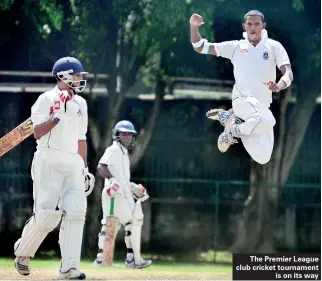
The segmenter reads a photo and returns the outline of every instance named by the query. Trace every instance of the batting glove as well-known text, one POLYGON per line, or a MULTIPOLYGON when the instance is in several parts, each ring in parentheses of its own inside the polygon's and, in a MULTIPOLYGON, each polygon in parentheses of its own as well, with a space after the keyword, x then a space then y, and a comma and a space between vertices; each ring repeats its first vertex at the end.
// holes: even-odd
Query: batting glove
POLYGON ((91 194, 94 188, 95 184, 95 176, 88 171, 88 167, 87 167, 83 169, 83 174, 85 178, 85 195, 88 196, 91 194))
POLYGON ((136 184, 132 182, 130 184, 130 188, 132 193, 132 197, 133 195, 134 199, 139 200, 142 202, 143 202, 149 199, 149 195, 148 195, 146 190, 144 186, 140 184, 136 184))
POLYGON ((106 191, 109 197, 114 197, 115 194, 118 193, 122 195, 123 194, 122 189, 118 181, 114 178, 110 178, 109 181, 109 186, 106 191))

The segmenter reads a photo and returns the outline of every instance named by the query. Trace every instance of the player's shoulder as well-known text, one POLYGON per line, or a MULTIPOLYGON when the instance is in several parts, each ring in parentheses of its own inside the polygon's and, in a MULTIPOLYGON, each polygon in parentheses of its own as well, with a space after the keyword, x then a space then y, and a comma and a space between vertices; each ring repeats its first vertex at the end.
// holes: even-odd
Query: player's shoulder
POLYGON ((283 45, 278 41, 270 38, 266 38, 268 39, 266 40, 268 44, 272 45, 274 47, 279 47, 283 45))
POLYGON ((240 44, 241 43, 239 42, 243 40, 238 40, 234 39, 235 40, 224 41, 222 42, 223 44, 228 45, 236 46, 240 44))
POLYGON ((52 89, 44 92, 39 96, 49 97, 53 97, 55 94, 55 90, 56 92, 55 88, 52 89))
POLYGON ((49 90, 45 92, 44 92, 38 96, 38 100, 41 101, 46 102, 50 102, 54 99, 55 93, 55 89, 50 89, 52 90, 49 90))
POLYGON ((116 153, 120 151, 120 149, 116 142, 114 140, 113 143, 109 146, 106 148, 106 152, 109 152, 116 153))

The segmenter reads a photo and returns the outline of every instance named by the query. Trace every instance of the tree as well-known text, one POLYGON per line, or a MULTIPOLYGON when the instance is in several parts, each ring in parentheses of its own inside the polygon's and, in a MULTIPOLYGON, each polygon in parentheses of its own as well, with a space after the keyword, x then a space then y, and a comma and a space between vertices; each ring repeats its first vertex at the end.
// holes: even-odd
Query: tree
MULTIPOLYGON (((37 41, 44 41, 52 31, 61 30, 63 19, 63 7, 58 2, 45 0, 41 1, 35 1, 29 0, 25 1, 17 0, 8 0, 0 2, 0 31, 1 35, 0 40, 0 48, 4 49, 5 57, 1 60, 5 62, 8 56, 16 57, 15 52, 19 52, 19 60, 23 66, 28 66, 28 56, 21 55, 21 41, 27 51, 37 41)), ((10 61, 8 66, 4 67, 12 67, 12 61, 10 61)), ((39 47, 40 52, 44 50, 39 47)))
MULTIPOLYGON (((159 113, 166 85, 166 74, 165 55, 167 48, 181 36, 187 29, 190 13, 199 7, 206 10, 206 16, 210 17, 212 10, 206 2, 200 4, 192 0, 184 2, 177 0, 169 2, 165 1, 143 0, 136 1, 132 0, 125 0, 103 1, 94 0, 92 1, 71 1, 73 13, 71 20, 73 38, 76 43, 75 54, 90 67, 90 71, 97 73, 104 73, 108 75, 106 86, 108 94, 108 101, 99 105, 106 110, 105 124, 103 130, 98 127, 94 119, 89 119, 89 130, 96 156, 92 159, 91 166, 95 168, 104 151, 111 141, 112 129, 119 118, 119 113, 128 92, 138 80, 143 79, 153 85, 156 97, 150 115, 151 117, 146 124, 142 126, 137 139, 137 146, 131 156, 132 166, 139 162, 150 140, 156 119, 159 113)), ((97 185, 91 198, 93 203, 90 212, 90 231, 96 232, 99 220, 94 220, 100 212, 100 199, 102 183, 102 179, 98 177, 97 185)), ((94 110, 91 106, 95 104, 95 97, 92 92, 89 97, 89 113, 94 110)), ((89 246, 93 246, 94 240, 88 239, 89 246)), ((94 237, 95 234, 89 234, 88 237, 94 237)))
POLYGON ((253 160, 250 178, 251 182, 251 187, 249 196, 245 203, 244 211, 239 226, 236 243, 233 247, 234 251, 261 252, 274 251, 274 232, 277 213, 278 201, 283 191, 282 186, 287 182, 289 174, 311 118, 316 106, 316 100, 320 93, 321 82, 319 73, 320 65, 320 32, 319 22, 320 16, 319 1, 292 1, 287 5, 280 8, 278 12, 274 11, 275 25, 279 27, 281 33, 280 37, 290 34, 286 48, 290 56, 295 79, 294 83, 298 89, 295 93, 294 87, 290 87, 286 92, 281 94, 278 112, 278 124, 275 131, 276 138, 275 145, 271 161, 265 165, 256 164, 253 160), (289 100, 291 96, 296 97, 296 103, 291 107, 289 100))

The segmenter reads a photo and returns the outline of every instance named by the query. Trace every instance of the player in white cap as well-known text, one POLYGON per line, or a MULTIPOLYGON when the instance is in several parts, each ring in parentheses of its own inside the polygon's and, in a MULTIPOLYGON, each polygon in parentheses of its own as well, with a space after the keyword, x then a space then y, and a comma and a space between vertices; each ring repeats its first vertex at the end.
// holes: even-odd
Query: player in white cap
POLYGON ((195 50, 202 54, 207 54, 224 57, 230 60, 233 65, 235 81, 232 96, 232 108, 228 111, 217 109, 210 110, 205 114, 208 118, 220 121, 225 127, 224 132, 219 136, 217 144, 220 151, 224 152, 240 138, 246 150, 255 161, 261 164, 267 163, 270 159, 272 154, 274 142, 274 137, 273 128, 276 122, 274 116, 269 108, 272 101, 272 92, 278 92, 289 87, 293 79, 293 75, 289 58, 287 52, 280 42, 268 38, 263 14, 256 10, 252 10, 245 14, 244 19, 243 27, 245 31, 243 34, 244 39, 240 40, 235 40, 218 43, 210 43, 201 37, 198 31, 198 27, 204 24, 203 18, 197 14, 193 14, 190 19, 190 31, 192 44, 195 50), (280 69, 282 73, 280 80, 276 84, 276 66, 280 69))
POLYGON ((53 89, 40 95, 31 110, 31 117, 34 127, 34 135, 37 140, 37 150, 34 155, 31 168, 31 174, 33 182, 33 192, 34 204, 32 217, 27 221, 21 236, 14 245, 15 267, 21 275, 30 275, 30 258, 34 257, 37 250, 47 235, 61 222, 59 237, 59 242, 61 253, 61 264, 59 272, 59 279, 86 279, 85 274, 79 271, 84 222, 87 206, 86 195, 90 194, 94 186, 95 180, 94 176, 88 172, 87 163, 87 144, 86 137, 88 121, 86 100, 78 95, 86 86, 85 73, 82 65, 75 57, 65 57, 58 60, 53 67, 52 73, 58 83, 53 89))

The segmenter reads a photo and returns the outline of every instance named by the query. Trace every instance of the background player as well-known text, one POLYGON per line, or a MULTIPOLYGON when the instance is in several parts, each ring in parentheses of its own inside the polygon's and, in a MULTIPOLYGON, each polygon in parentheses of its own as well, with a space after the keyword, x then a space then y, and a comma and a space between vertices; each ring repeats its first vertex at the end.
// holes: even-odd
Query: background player
POLYGON ((86 101, 78 95, 86 86, 85 74, 82 65, 75 57, 65 57, 60 59, 54 64, 52 72, 57 81, 55 88, 40 95, 31 110, 31 119, 34 125, 34 135, 37 140, 37 150, 34 155, 31 170, 31 174, 33 182, 33 195, 34 201, 33 216, 29 219, 24 228, 21 237, 14 245, 15 263, 16 268, 21 275, 30 275, 30 258, 34 257, 35 253, 46 236, 61 222, 59 237, 59 242, 62 258, 59 279, 86 279, 85 274, 79 271, 81 248, 87 203, 85 192, 85 185, 89 188, 87 195, 91 192, 95 181, 93 175, 88 173, 87 162, 87 144, 86 137, 88 122, 86 101))
MULTIPOLYGON (((99 234, 98 245, 99 249, 98 258, 94 261, 94 265, 98 265, 102 263, 102 255, 104 247, 105 231, 105 219, 109 215, 111 200, 114 196, 114 215, 118 218, 125 229, 125 242, 127 249, 127 257, 124 265, 129 268, 144 268, 151 265, 153 261, 142 259, 140 251, 141 247, 141 231, 143 223, 143 215, 141 203, 147 200, 149 197, 144 187, 140 185, 130 182, 130 162, 128 154, 128 150, 134 146, 134 139, 133 134, 137 133, 132 123, 128 121, 124 120, 117 123, 113 130, 113 144, 107 148, 104 154, 101 158, 98 165, 98 171, 105 179, 105 186, 102 192, 102 208, 103 210, 102 229, 99 234)), ((119 224, 115 232, 116 235, 121 225, 119 224)))
POLYGON ((224 132, 218 137, 218 147, 221 152, 225 152, 233 144, 237 142, 236 138, 241 138, 244 146, 247 151, 255 161, 261 164, 267 163, 271 158, 274 142, 274 135, 273 128, 276 122, 274 117, 269 108, 272 101, 272 92, 278 92, 289 87, 293 79, 293 76, 288 55, 283 46, 277 41, 269 39, 265 27, 264 15, 260 12, 256 10, 251 10, 244 17, 243 29, 246 31, 243 34, 244 40, 236 40, 217 43, 210 43, 201 37, 198 31, 198 27, 204 24, 203 19, 199 14, 193 14, 190 19, 190 31, 192 44, 195 50, 202 54, 209 54, 223 57, 229 59, 233 65, 235 82, 232 95, 232 110, 228 111, 217 110, 217 109, 207 112, 207 117, 213 119, 221 121, 225 127, 224 132), (280 80, 276 84, 276 66, 280 69, 283 75, 280 80))

